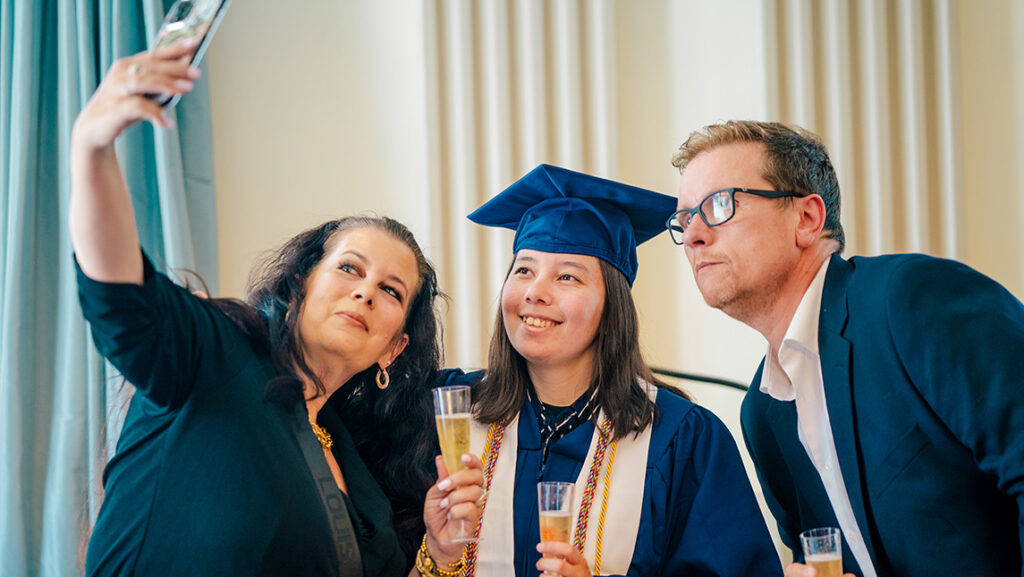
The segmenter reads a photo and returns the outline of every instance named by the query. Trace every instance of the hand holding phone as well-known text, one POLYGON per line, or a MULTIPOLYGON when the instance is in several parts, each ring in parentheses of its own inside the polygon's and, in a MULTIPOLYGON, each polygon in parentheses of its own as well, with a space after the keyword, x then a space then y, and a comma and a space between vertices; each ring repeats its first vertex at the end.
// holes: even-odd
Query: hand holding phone
MULTIPOLYGON (((187 37, 197 37, 201 39, 189 63, 194 66, 200 62, 220 22, 226 13, 230 0, 177 0, 168 11, 155 39, 153 49, 166 46, 187 37)), ((166 109, 172 108, 180 98, 180 95, 148 94, 146 96, 166 109)))

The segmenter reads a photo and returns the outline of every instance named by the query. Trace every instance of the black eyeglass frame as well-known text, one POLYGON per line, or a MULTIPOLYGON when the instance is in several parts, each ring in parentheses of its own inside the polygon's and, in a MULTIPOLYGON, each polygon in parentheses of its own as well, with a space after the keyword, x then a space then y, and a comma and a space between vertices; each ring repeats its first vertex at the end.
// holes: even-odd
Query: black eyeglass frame
POLYGON ((693 215, 698 215, 708 227, 715 227, 726 223, 735 216, 735 192, 741 192, 765 198, 773 199, 806 196, 793 191, 783 191, 752 189, 737 187, 732 187, 714 191, 703 197, 696 207, 688 209, 681 209, 676 211, 667 219, 665 226, 669 231, 669 236, 676 245, 683 245, 684 243, 681 239, 681 235, 685 232, 685 228, 680 224, 677 218, 680 214, 685 213, 691 215, 689 219, 692 223, 693 215), (707 217, 701 208, 708 198, 728 191, 731 204, 731 211, 729 216, 720 222, 713 224, 709 222, 707 217), (680 240, 677 240, 675 233, 680 234, 680 240))

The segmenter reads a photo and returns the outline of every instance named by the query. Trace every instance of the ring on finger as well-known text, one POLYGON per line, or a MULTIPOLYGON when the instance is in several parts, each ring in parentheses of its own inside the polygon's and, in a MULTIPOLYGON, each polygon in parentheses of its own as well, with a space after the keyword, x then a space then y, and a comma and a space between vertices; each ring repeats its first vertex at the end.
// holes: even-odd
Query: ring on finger
POLYGON ((130 95, 135 92, 136 78, 140 72, 140 65, 137 63, 131 63, 127 69, 127 76, 121 83, 121 93, 126 96, 130 95))
POLYGON ((488 492, 485 488, 479 498, 474 502, 478 507, 482 508, 486 502, 488 494, 488 492))

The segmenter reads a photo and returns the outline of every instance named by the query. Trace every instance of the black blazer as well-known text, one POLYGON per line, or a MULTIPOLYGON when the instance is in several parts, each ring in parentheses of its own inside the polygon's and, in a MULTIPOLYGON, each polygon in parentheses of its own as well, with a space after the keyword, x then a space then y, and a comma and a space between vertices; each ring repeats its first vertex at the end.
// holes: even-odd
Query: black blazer
MULTIPOLYGON (((1024 306, 997 283, 962 264, 920 255, 899 255, 845 260, 834 254, 827 270, 819 322, 819 349, 828 412, 843 477, 860 530, 879 576, 1022 576, 1022 539, 1024 492, 1024 306)), ((802 559, 798 534, 808 528, 839 525, 819 477, 797 436, 795 403, 777 401, 759 391, 763 361, 742 404, 741 418, 745 439, 784 542, 802 559)), ((844 569, 860 576, 861 572, 844 540, 844 569)))

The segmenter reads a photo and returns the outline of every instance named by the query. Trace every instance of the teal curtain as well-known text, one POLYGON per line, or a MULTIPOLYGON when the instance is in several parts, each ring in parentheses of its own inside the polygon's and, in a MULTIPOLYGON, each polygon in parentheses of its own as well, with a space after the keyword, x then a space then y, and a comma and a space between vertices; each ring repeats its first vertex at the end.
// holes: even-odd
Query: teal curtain
MULTIPOLYGON (((0 211, 0 576, 66 576, 83 574, 81 546, 97 510, 102 463, 116 439, 126 386, 96 353, 78 305, 67 221, 69 191, 68 148, 73 121, 114 59, 145 49, 170 3, 159 0, 0 0, 0 211)), ((118 152, 133 196, 144 250, 165 270, 188 269, 198 272, 216 294, 216 215, 212 171, 212 133, 207 84, 203 80, 175 109, 176 128, 167 132, 144 124, 128 130, 118 143, 118 152)))

